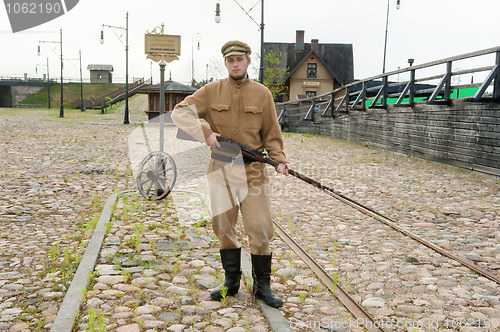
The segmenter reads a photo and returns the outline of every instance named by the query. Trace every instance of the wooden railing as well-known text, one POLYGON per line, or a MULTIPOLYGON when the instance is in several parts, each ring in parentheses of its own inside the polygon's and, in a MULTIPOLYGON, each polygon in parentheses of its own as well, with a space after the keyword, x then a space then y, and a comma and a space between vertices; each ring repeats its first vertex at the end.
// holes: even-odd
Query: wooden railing
POLYGON ((396 107, 412 107, 417 103, 447 103, 454 98, 467 98, 472 101, 500 100, 500 46, 464 54, 409 67, 389 72, 344 85, 328 93, 310 98, 280 103, 276 103, 279 121, 283 124, 292 121, 306 120, 315 121, 318 114, 322 117, 334 117, 355 110, 365 111, 370 108, 386 108, 388 104, 392 104, 396 107), (458 78, 463 75, 483 75, 484 79, 479 83, 460 84, 452 85, 452 78, 458 78), (487 62, 483 66, 464 69, 461 62, 466 62, 473 58, 475 64, 487 62), (474 93, 464 96, 465 91, 474 93), (408 79, 400 80, 401 75, 408 79), (436 74, 428 76, 429 71, 436 74), (454 64, 460 65, 454 70, 454 64), (444 66, 444 70, 439 66, 444 66), (394 81, 395 76, 398 80, 394 81), (392 82, 389 78, 393 78, 392 82))
MULTIPOLYGON (((116 103, 125 99, 126 89, 124 86, 105 95, 94 99, 88 100, 84 100, 85 108, 90 109, 101 109, 116 103)), ((150 81, 149 79, 145 81, 142 77, 141 79, 138 79, 129 85, 129 92, 128 90, 129 97, 135 94, 137 90, 146 84, 150 81)), ((80 108, 81 100, 75 100, 72 105, 73 108, 80 108)))

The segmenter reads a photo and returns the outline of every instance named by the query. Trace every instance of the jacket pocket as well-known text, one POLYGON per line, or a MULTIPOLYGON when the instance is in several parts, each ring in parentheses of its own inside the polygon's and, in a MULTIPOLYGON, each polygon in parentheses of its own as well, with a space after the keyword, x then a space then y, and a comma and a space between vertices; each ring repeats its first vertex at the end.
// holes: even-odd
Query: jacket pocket
POLYGON ((262 125, 263 110, 261 106, 245 106, 244 111, 244 115, 243 113, 244 120, 242 124, 244 128, 256 129, 260 129, 262 125))
POLYGON ((245 106, 244 112, 245 111, 246 113, 261 114, 262 112, 262 107, 260 106, 245 106))
POLYGON ((220 132, 220 128, 224 126, 228 126, 230 122, 229 113, 229 104, 214 103, 210 105, 210 119, 207 119, 207 120, 213 128, 217 128, 220 132))
POLYGON ((211 105, 211 109, 212 109, 219 112, 227 111, 229 110, 229 106, 230 105, 226 104, 215 103, 211 105))

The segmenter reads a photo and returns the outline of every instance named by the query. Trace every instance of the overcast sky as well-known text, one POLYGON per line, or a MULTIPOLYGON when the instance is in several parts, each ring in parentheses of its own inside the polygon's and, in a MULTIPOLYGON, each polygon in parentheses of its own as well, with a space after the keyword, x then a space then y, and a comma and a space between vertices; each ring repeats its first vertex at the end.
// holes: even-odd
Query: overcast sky
MULTIPOLYGON (((213 68, 221 64, 220 46, 228 40, 239 39, 248 43, 256 53, 260 52, 260 29, 233 0, 220 0, 222 22, 214 23, 216 0, 80 0, 75 8, 59 18, 24 32, 12 33, 5 7, 0 7, 0 42, 3 47, 0 57, 0 76, 23 76, 25 72, 31 77, 41 77, 46 68, 41 66, 36 73, 36 64, 45 64, 48 57, 51 77, 60 77, 58 44, 41 44, 42 55, 37 57, 37 48, 39 40, 50 41, 59 41, 59 29, 63 28, 63 58, 68 59, 78 59, 78 51, 82 50, 83 75, 85 80, 89 80, 88 64, 113 64, 115 80, 123 82, 125 77, 125 48, 110 28, 104 28, 105 42, 102 46, 99 41, 102 24, 125 27, 125 15, 129 11, 129 80, 135 77, 149 78, 152 71, 155 84, 159 77, 159 66, 146 58, 144 51, 144 33, 164 23, 165 33, 181 35, 181 59, 168 64, 166 68, 166 79, 171 74, 173 80, 185 83, 191 80, 191 65, 194 60, 194 72, 196 80, 213 77, 218 78, 226 73, 213 68), (201 34, 200 49, 197 49, 196 32, 201 34)), ((396 0, 390 0, 390 7, 387 49, 386 72, 406 67, 408 58, 414 58, 417 64, 500 45, 500 28, 498 16, 500 12, 500 0, 401 0, 401 8, 396 11, 396 0)), ((295 30, 305 30, 305 42, 318 38, 320 43, 345 43, 353 45, 355 78, 360 79, 380 74, 382 69, 387 0, 265 0, 265 42, 295 42, 295 30)), ((250 15, 260 24, 260 0, 236 0, 247 10, 256 4, 250 15)), ((79 70, 77 61, 66 61, 64 76, 78 80, 79 70)))

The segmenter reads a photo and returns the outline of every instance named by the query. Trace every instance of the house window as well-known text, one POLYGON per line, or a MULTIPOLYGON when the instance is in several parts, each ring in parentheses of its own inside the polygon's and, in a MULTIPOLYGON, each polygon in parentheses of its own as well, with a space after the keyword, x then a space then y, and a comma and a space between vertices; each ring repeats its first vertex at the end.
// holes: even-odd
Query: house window
POLYGON ((315 97, 316 95, 316 91, 306 91, 306 95, 308 98, 315 97))
POLYGON ((307 74, 307 78, 310 79, 315 79, 317 76, 317 64, 315 63, 309 63, 308 65, 307 74))
POLYGON ((100 81, 102 78, 102 74, 98 74, 97 77, 100 81))

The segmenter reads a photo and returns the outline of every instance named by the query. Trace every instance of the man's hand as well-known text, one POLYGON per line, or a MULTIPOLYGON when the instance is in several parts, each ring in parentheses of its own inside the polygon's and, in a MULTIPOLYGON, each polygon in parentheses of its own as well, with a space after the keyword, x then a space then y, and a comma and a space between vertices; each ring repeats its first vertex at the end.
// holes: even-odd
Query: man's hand
POLYGON ((207 137, 205 141, 206 143, 209 147, 214 146, 220 149, 221 147, 221 146, 217 140, 217 136, 218 137, 222 136, 218 133, 213 132, 207 137))
POLYGON ((288 170, 290 169, 290 164, 288 163, 280 163, 276 168, 276 170, 277 172, 282 174, 286 176, 290 175, 289 174, 288 170))

